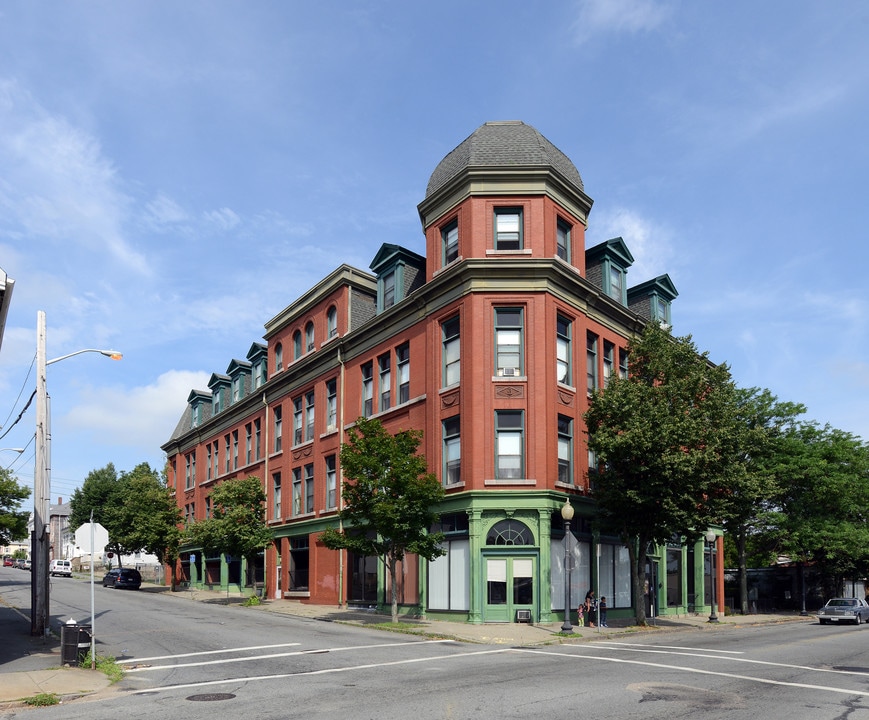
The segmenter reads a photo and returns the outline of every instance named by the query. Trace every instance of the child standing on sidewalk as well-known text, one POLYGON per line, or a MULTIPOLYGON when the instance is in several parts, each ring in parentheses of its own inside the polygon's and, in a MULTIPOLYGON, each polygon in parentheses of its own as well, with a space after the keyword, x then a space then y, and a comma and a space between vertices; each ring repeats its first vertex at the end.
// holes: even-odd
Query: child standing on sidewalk
POLYGON ((580 604, 578 608, 577 615, 577 627, 584 627, 584 605, 580 604))
POLYGON ((607 606, 606 597, 602 596, 598 605, 599 615, 599 619, 601 627, 608 627, 607 620, 607 606))

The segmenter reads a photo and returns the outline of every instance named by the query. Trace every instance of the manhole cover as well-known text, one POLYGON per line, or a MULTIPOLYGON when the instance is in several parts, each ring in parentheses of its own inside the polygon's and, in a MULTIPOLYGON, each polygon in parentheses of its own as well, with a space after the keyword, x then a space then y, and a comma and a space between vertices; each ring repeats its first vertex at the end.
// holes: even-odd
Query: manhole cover
POLYGON ((205 694, 200 694, 188 696, 186 699, 192 701, 220 701, 233 699, 237 696, 231 693, 207 693, 205 694))

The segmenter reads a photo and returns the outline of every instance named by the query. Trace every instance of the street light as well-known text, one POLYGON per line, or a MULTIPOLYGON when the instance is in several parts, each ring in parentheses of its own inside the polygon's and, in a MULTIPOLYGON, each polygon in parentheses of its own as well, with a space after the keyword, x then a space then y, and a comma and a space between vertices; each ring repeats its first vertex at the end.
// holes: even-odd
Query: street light
POLYGON ((571 606, 570 597, 571 575, 570 552, 570 524, 574 514, 574 510, 568 497, 561 509, 561 515, 563 520, 565 539, 564 562, 564 622, 560 631, 567 633, 572 633, 573 629, 570 618, 571 606))
POLYGON ((718 623, 719 619, 717 614, 716 603, 716 593, 715 556, 714 548, 717 537, 715 532, 711 528, 706 532, 705 539, 709 545, 710 557, 711 596, 711 612, 708 623, 718 623))
POLYGON ((49 564, 48 559, 49 549, 47 524, 49 520, 50 484, 50 416, 46 380, 46 366, 82 353, 95 352, 115 360, 121 360, 122 354, 114 350, 84 349, 46 361, 45 347, 46 325, 44 311, 38 311, 37 324, 36 387, 36 431, 34 485, 34 527, 31 542, 32 577, 31 582, 31 636, 47 636, 49 629, 49 564))

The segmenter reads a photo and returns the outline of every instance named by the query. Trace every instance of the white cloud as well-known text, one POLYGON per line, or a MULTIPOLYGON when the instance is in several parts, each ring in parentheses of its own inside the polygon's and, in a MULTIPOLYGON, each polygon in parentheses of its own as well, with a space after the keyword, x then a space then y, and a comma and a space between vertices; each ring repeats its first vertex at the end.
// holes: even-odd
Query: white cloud
POLYGON ((142 274, 148 274, 148 265, 144 256, 134 250, 125 236, 124 228, 130 200, 122 191, 112 162, 103 155, 99 143, 85 132, 71 125, 62 117, 50 115, 31 95, 10 80, 0 80, 0 165, 3 169, 3 181, 0 185, 0 203, 7 211, 1 232, 11 237, 27 237, 30 242, 73 245, 107 253, 124 266, 142 274))
POLYGON ((591 246, 612 238, 621 237, 625 242, 635 261, 629 270, 629 285, 633 285, 672 271, 677 258, 670 239, 671 235, 669 230, 633 210, 622 207, 606 209, 595 215, 591 226, 587 246, 591 246))
POLYGON ((168 226, 173 226, 188 221, 189 218, 185 210, 172 199, 161 192, 151 201, 147 203, 146 208, 149 224, 161 228, 168 226))
POLYGON ((576 43, 583 43, 594 37, 608 33, 625 33, 634 34, 655 29, 670 15, 670 7, 655 0, 581 0, 578 4, 578 14, 574 27, 576 43))
POLYGON ((224 232, 231 230, 241 223, 241 218, 229 208, 223 207, 218 210, 210 211, 203 213, 204 221, 219 231, 224 232))
POLYGON ((75 405, 65 415, 63 421, 77 430, 99 437, 102 444, 128 447, 141 451, 142 458, 153 456, 156 450, 169 439, 184 411, 186 399, 191 389, 206 389, 210 373, 206 372, 172 370, 161 374, 152 384, 130 388, 112 387, 87 387, 81 394, 82 401, 75 405))

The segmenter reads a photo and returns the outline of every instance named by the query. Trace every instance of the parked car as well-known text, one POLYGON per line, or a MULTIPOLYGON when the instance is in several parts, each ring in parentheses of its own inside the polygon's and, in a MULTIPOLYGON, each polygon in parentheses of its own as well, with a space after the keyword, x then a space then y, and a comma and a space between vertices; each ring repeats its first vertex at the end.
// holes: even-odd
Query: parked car
POLYGON ((819 623, 823 625, 829 623, 852 622, 858 626, 869 619, 869 604, 862 598, 831 598, 818 612, 819 623))
POLYGON ((10 557, 5 557, 3 563, 4 567, 12 567, 13 565, 13 559, 10 557))
POLYGON ((130 568, 116 568, 107 572, 102 581, 103 587, 122 588, 133 589, 138 590, 141 585, 141 576, 138 570, 130 568))
POLYGON ((70 560, 56 559, 51 562, 49 573, 52 576, 58 576, 72 577, 72 566, 70 560))
POLYGON ((32 569, 31 565, 31 561, 32 560, 26 559, 22 561, 21 569, 23 569, 29 571, 32 569))

